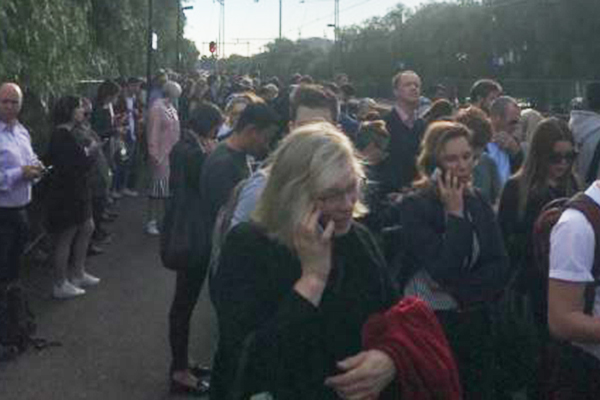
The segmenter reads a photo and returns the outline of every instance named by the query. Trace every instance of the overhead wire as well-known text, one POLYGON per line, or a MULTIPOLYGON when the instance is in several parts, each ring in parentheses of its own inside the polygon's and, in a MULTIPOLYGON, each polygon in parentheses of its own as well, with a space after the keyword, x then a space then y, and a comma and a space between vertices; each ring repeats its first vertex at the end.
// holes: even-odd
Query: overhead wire
MULTIPOLYGON (((323 20, 328 19, 334 16, 335 16, 335 12, 330 14, 314 19, 304 24, 296 26, 286 31, 286 33, 292 32, 307 26, 323 20)), ((359 2, 341 10, 340 9, 340 14, 343 12, 348 11, 357 7, 358 7, 375 0, 366 0, 359 2)))

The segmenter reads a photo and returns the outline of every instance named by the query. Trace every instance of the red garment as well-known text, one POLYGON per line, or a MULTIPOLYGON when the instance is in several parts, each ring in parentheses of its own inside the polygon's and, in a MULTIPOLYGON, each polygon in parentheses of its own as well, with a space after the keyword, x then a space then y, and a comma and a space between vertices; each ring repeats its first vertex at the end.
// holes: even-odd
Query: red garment
POLYGON ((441 327, 435 315, 423 301, 415 297, 407 297, 385 312, 372 315, 364 325, 362 333, 364 349, 375 349, 383 351, 393 359, 396 368, 401 399, 416 400, 460 400, 462 395, 457 367, 448 343, 441 327))

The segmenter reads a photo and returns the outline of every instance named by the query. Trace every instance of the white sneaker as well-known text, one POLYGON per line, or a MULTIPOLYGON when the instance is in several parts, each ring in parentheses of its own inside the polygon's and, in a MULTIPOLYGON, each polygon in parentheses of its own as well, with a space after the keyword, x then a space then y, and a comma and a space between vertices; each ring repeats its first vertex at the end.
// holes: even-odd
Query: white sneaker
POLYGON ((110 194, 113 199, 121 199, 123 196, 120 192, 116 191, 112 191, 114 192, 110 192, 112 193, 110 194))
POLYGON ((153 221, 149 221, 146 226, 146 233, 150 235, 155 236, 160 235, 160 231, 158 230, 157 223, 155 220, 151 220, 153 221))
POLYGON ((68 281, 64 281, 61 285, 55 285, 53 288, 53 297, 57 299, 66 299, 80 296, 85 294, 85 290, 82 289, 75 286, 68 281))
POLYGON ((122 190, 121 193, 122 194, 129 197, 138 197, 139 195, 140 194, 136 191, 126 188, 122 190))
POLYGON ((80 288, 95 286, 99 284, 100 282, 100 278, 94 276, 85 272, 84 272, 82 277, 80 278, 75 278, 71 279, 71 283, 77 287, 80 288))

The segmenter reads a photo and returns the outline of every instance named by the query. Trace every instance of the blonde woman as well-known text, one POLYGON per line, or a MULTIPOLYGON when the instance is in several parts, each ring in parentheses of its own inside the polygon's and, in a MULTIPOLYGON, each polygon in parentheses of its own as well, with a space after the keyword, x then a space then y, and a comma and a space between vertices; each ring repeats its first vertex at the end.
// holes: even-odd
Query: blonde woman
POLYGON ((333 125, 323 122, 304 125, 285 138, 272 157, 272 165, 267 184, 249 223, 242 223, 233 228, 226 239, 218 269, 211 282, 213 300, 219 320, 220 342, 213 368, 211 399, 250 399, 254 394, 267 393, 277 399, 310 399, 389 398, 388 385, 395 377, 395 367, 389 356, 380 350, 361 351, 361 329, 368 316, 391 305, 396 297, 385 271, 385 264, 373 239, 367 230, 354 222, 354 217, 364 211, 358 199, 364 173, 349 140, 333 125))
POLYGON ((180 137, 180 127, 179 116, 175 104, 176 100, 181 96, 182 90, 179 84, 169 80, 163 87, 164 97, 155 101, 149 112, 147 135, 148 157, 150 177, 150 184, 148 208, 148 219, 145 229, 147 234, 154 235, 159 235, 158 222, 162 220, 164 212, 164 202, 170 196, 169 181, 169 153, 180 137))

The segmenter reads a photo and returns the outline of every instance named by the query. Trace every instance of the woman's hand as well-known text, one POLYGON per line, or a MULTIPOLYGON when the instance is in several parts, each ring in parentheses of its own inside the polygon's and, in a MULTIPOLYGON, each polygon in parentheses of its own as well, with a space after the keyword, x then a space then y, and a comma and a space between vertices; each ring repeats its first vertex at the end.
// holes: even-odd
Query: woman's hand
POLYGON ((464 196, 465 185, 460 182, 460 180, 449 171, 446 171, 444 179, 440 176, 438 180, 438 187, 441 199, 447 213, 462 218, 464 215, 464 201, 463 194, 464 196))
POLYGON ((343 400, 376 400, 384 389, 392 382, 396 375, 396 369, 392 359, 388 355, 381 351, 377 350, 370 350, 361 352, 338 363, 338 367, 343 371, 343 373, 326 379, 325 385, 331 387, 343 400))
POLYGON ((335 227, 333 221, 329 221, 324 230, 319 226, 319 220, 321 213, 317 206, 308 214, 307 214, 296 230, 294 237, 294 244, 296 252, 300 260, 302 269, 302 276, 296 283, 294 287, 296 291, 316 306, 320 303, 322 293, 326 285, 331 268, 332 248, 332 239, 335 227))

